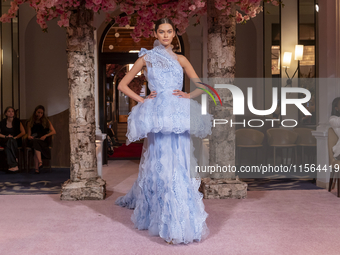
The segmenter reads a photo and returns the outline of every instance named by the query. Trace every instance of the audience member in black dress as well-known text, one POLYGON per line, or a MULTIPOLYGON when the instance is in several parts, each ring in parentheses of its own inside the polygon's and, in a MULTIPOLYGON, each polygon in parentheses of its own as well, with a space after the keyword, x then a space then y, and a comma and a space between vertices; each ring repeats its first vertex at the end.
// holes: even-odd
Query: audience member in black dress
POLYGON ((45 115, 45 109, 42 105, 38 105, 35 109, 32 116, 28 122, 28 138, 30 141, 29 146, 34 150, 35 173, 39 173, 39 169, 43 167, 42 159, 51 159, 51 153, 49 148, 50 144, 50 140, 45 138, 50 137, 56 133, 55 129, 51 123, 45 115))
POLYGON ((1 121, 0 126, 0 146, 5 148, 6 155, 7 159, 7 163, 9 168, 8 170, 11 172, 18 172, 18 161, 17 157, 18 153, 18 147, 21 147, 22 142, 21 137, 25 135, 25 130, 19 119, 15 117, 15 111, 13 107, 7 107, 4 112, 5 118, 1 121))

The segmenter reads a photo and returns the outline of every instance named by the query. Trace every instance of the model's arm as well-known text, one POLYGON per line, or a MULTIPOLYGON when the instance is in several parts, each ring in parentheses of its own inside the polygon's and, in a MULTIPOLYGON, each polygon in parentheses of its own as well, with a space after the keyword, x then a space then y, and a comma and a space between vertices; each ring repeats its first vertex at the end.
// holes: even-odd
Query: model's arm
POLYGON ((130 71, 126 74, 120 82, 117 88, 119 90, 129 97, 138 102, 144 102, 144 98, 143 98, 131 90, 128 86, 128 85, 134 78, 137 74, 137 73, 141 71, 144 65, 145 65, 143 57, 140 57, 134 64, 130 71))
POLYGON ((20 134, 13 138, 16 139, 20 138, 26 134, 25 130, 22 124, 21 122, 20 125, 20 134))
MULTIPOLYGON (((205 89, 203 88, 207 88, 205 86, 197 82, 201 82, 201 81, 195 71, 191 64, 187 59, 186 57, 182 55, 178 55, 178 59, 180 63, 184 70, 185 74, 189 77, 191 81, 193 81, 196 86, 205 89)), ((193 91, 188 94, 190 94, 190 98, 194 98, 201 95, 204 91, 198 88, 193 91)))

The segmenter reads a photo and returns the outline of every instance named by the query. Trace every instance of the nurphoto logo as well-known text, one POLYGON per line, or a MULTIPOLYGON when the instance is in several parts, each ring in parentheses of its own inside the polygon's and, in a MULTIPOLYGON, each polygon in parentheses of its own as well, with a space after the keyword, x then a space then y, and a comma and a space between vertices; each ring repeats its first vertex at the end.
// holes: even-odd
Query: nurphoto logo
MULTIPOLYGON (((296 106, 305 116, 309 116, 313 115, 302 105, 307 102, 311 100, 311 95, 310 91, 304 88, 296 87, 282 87, 281 90, 281 96, 280 100, 281 104, 281 115, 283 116, 287 115, 287 105, 291 104, 296 106), (305 98, 287 98, 287 93, 301 93, 305 95, 305 98)), ((255 115, 260 116, 264 116, 269 115, 275 112, 278 106, 278 88, 274 87, 272 89, 272 105, 270 109, 264 110, 259 110, 254 108, 253 101, 253 87, 247 87, 247 103, 249 111, 255 115)), ((234 85, 228 84, 215 84, 214 88, 222 88, 229 89, 232 94, 233 102, 233 115, 244 115, 244 106, 245 98, 243 93, 241 89, 234 85)), ((202 109, 201 111, 202 115, 207 115, 207 94, 209 94, 213 100, 216 106, 217 105, 216 101, 212 94, 207 90, 202 88, 198 88, 203 90, 207 93, 201 95, 201 101, 202 109)), ((248 127, 260 127, 264 125, 264 120, 258 119, 253 119, 248 121, 248 127), (253 122, 260 122, 260 125, 252 125, 253 122)), ((298 125, 297 121, 293 119, 284 119, 281 123, 282 126, 287 127, 294 127, 298 125), (294 125, 286 125, 285 122, 294 122, 294 125)), ((207 87, 215 93, 219 100, 222 107, 222 102, 220 96, 213 87, 205 83, 198 82, 202 84, 207 87)), ((230 122, 225 119, 214 119, 213 127, 217 124, 226 124, 230 122)), ((245 121, 237 123, 230 121, 231 126, 234 124, 242 124, 245 128, 245 121)), ((271 121, 274 127, 274 121, 281 121, 278 119, 266 119, 265 121, 271 121)))

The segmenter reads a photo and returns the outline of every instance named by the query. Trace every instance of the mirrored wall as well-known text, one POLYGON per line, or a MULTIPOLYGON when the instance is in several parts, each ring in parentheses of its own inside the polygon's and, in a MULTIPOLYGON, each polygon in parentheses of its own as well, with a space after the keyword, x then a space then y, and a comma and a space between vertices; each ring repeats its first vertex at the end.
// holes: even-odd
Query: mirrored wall
MULTIPOLYGON (((19 47, 18 24, 18 18, 14 18, 10 23, 0 23, 0 30, 1 35, 0 44, 1 53, 0 55, 1 59, 0 72, 1 77, 0 82, 0 97, 1 119, 4 117, 3 113, 6 107, 11 106, 15 108, 16 110, 20 108, 19 73, 19 47)), ((1 8, 1 14, 7 13, 10 7, 10 1, 2 1, 1 8)))
POLYGON ((317 11, 318 7, 315 0, 298 0, 298 44, 303 46, 303 59, 299 63, 299 87, 305 88, 309 90, 311 94, 311 100, 304 105, 312 115, 310 116, 304 116, 299 110, 299 121, 302 125, 307 126, 315 126, 317 119, 317 113, 316 109, 317 104, 316 99, 317 98, 316 93, 317 92, 316 85, 317 70, 316 69, 317 58, 316 49, 316 31, 317 27, 316 25, 317 11))
MULTIPOLYGON (((269 109, 272 104, 272 88, 275 87, 279 88, 281 81, 281 16, 281 10, 280 6, 275 6, 268 3, 264 3, 263 19, 264 19, 263 23, 264 25, 263 29, 264 41, 264 72, 263 77, 272 79, 264 79, 265 86, 264 93, 264 109, 269 109)), ((274 113, 272 117, 277 118, 279 114, 274 113)))
MULTIPOLYGON (((279 94, 278 104, 280 105, 280 88, 290 86, 296 86, 308 89, 311 93, 311 100, 304 105, 312 114, 312 116, 305 116, 299 111, 293 112, 287 118, 297 119, 300 126, 315 128, 317 121, 317 89, 316 78, 318 77, 317 66, 318 61, 317 56, 317 16, 318 6, 316 0, 286 0, 284 6, 275 6, 265 3, 263 12, 264 18, 263 36, 264 44, 264 71, 263 76, 270 79, 265 79, 264 99, 265 97, 264 109, 269 109, 272 104, 272 88, 278 88, 279 94), (286 53, 290 54, 289 60, 285 59, 286 53)), ((283 119, 279 112, 278 114, 273 114, 273 118, 283 119)))

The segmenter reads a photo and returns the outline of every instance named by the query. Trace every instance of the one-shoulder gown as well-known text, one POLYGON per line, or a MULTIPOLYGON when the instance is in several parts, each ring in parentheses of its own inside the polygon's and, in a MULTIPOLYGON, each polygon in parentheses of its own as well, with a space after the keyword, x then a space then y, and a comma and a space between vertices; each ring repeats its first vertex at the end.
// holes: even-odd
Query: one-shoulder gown
POLYGON ((175 89, 183 90, 183 70, 177 59, 177 55, 156 41, 153 49, 149 50, 142 48, 138 56, 144 56, 148 68, 145 73, 150 91, 157 91, 157 96, 152 99, 145 99, 144 104, 140 102, 132 108, 128 118, 127 145, 142 138, 147 138, 144 140, 139 170, 138 177, 130 191, 124 196, 118 198, 115 203, 120 206, 134 209, 131 219, 137 229, 148 229, 151 235, 158 235, 166 241, 176 243, 190 243, 194 241, 200 241, 208 235, 208 229, 206 223, 207 214, 202 200, 203 196, 198 190, 201 182, 198 176, 193 176, 194 170, 197 160, 193 154, 194 150, 191 134, 202 139, 211 133, 212 115, 201 115, 201 105, 193 99, 183 98, 172 94, 175 89))

